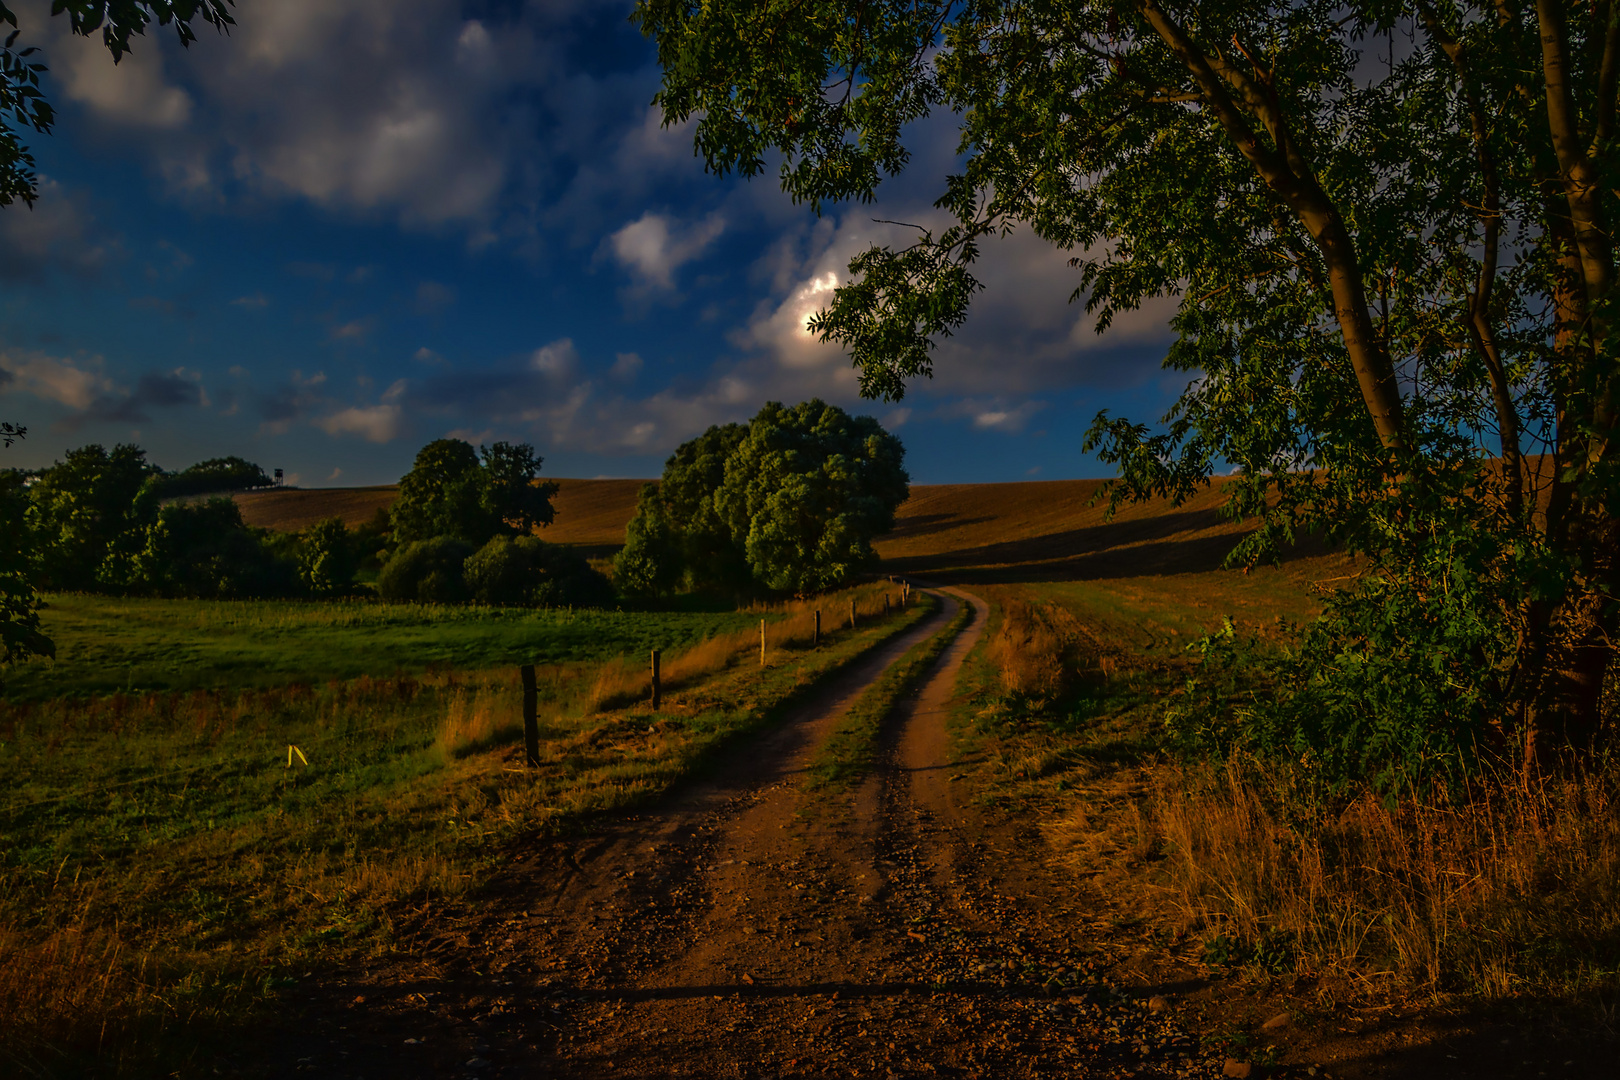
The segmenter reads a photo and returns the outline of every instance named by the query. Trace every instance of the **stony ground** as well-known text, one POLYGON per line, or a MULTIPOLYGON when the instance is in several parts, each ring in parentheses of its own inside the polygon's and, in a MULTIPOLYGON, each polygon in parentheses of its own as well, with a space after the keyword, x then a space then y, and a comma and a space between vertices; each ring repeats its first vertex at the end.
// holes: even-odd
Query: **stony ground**
POLYGON ((582 836, 537 842, 515 853, 513 867, 478 904, 440 908, 421 917, 408 958, 309 983, 298 1015, 269 1047, 221 1064, 221 1073, 347 1077, 1090 1077, 1587 1075, 1553 1049, 1451 1044, 1442 1030, 1359 1019, 1299 1035, 1285 988, 1221 988, 1201 968, 1146 946, 1134 918, 1051 865, 1031 824, 976 807, 967 765, 951 761, 944 718, 959 667, 983 624, 982 616, 952 647, 885 735, 881 768, 857 790, 830 793, 809 787, 803 769, 848 704, 888 664, 951 617, 957 598, 944 611, 854 667, 770 735, 741 750, 655 813, 618 819, 582 836))

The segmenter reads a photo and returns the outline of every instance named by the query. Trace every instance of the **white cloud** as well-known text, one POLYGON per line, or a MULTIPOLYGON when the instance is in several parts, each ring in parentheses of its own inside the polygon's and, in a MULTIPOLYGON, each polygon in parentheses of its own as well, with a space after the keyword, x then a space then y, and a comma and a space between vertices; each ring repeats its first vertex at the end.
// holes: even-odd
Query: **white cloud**
POLYGON ((649 212, 612 234, 608 242, 614 257, 644 285, 668 290, 674 287, 673 273, 680 266, 697 258, 724 231, 725 221, 719 214, 713 214, 684 228, 668 216, 649 212))
POLYGON ((578 365, 578 354, 571 338, 561 338, 536 350, 530 356, 530 367, 556 380, 563 380, 572 376, 578 365))
POLYGON ((66 189, 54 179, 44 175, 38 179, 39 198, 32 208, 14 207, 0 213, 0 281, 41 277, 48 269, 61 269, 80 277, 94 277, 123 252, 117 240, 95 217, 80 193, 66 189))
POLYGON ((643 360, 636 352, 616 354, 615 362, 610 371, 611 377, 620 382, 628 382, 634 380, 644 366, 643 360))
POLYGON ((99 369, 103 366, 99 358, 83 367, 69 359, 55 358, 39 353, 21 354, 0 351, 0 370, 5 376, 0 382, 0 393, 22 392, 81 411, 88 409, 101 397, 119 392, 117 386, 99 369))
MULTIPOLYGON (((815 314, 829 304, 840 281, 839 271, 829 269, 800 283, 788 297, 772 308, 767 305, 757 310, 747 327, 735 335, 732 340, 746 348, 759 349, 773 355, 779 363, 791 368, 848 368, 845 354, 841 346, 821 342, 809 329, 808 323, 815 314)), ((846 372, 851 382, 854 374, 846 372)))
POLYGON ((401 407, 393 402, 367 407, 350 407, 316 421, 316 426, 330 435, 359 435, 372 443, 388 443, 402 434, 404 426, 401 407))
POLYGON ((185 91, 167 82, 161 50, 137 39, 136 48, 114 65, 98 34, 77 38, 58 25, 51 44, 52 70, 61 85, 66 98, 88 107, 102 118, 120 126, 150 129, 176 129, 186 124, 192 116, 192 99, 185 91))
POLYGON ((335 326, 329 332, 329 337, 333 340, 362 340, 370 330, 371 319, 359 319, 335 326))
POLYGON ((941 415, 951 417, 966 417, 975 429, 1015 434, 1023 431, 1031 417, 1046 407, 1045 401, 1030 400, 1014 403, 1001 398, 987 399, 968 398, 951 403, 940 410, 941 415))

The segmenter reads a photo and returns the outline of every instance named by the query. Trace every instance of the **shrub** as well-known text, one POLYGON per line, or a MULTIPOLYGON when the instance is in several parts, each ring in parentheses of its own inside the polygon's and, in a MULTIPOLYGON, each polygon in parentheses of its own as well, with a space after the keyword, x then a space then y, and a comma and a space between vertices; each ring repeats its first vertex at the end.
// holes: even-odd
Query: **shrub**
POLYGON ((134 558, 135 576, 141 587, 161 595, 203 598, 240 598, 282 595, 295 591, 293 566, 274 555, 261 532, 246 525, 235 502, 227 498, 214 498, 200 503, 170 505, 161 509, 157 522, 146 530, 144 547, 134 558))
POLYGON ((316 597, 330 595, 348 590, 358 567, 358 560, 351 534, 342 519, 334 517, 316 523, 301 533, 298 554, 298 572, 301 585, 316 597))
POLYGON ((462 567, 473 550, 468 544, 450 537, 437 537, 432 539, 411 543, 400 548, 383 567, 377 582, 378 591, 384 599, 400 601, 417 601, 435 603, 454 603, 464 601, 469 597, 462 567))
POLYGON ((610 604, 614 598, 611 587, 603 576, 591 568, 584 558, 565 546, 548 544, 533 537, 495 537, 465 561, 464 573, 468 591, 474 600, 486 604, 595 607, 610 604))

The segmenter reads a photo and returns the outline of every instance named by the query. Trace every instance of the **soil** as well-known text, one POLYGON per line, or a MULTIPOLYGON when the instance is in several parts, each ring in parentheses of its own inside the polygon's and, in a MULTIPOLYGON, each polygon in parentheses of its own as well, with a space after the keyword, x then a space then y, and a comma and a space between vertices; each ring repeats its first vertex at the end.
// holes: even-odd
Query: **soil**
POLYGON ((282 1031, 217 1070, 247 1075, 361 1077, 836 1077, 1596 1076, 1606 1063, 1544 1032, 1385 1010, 1371 1016, 1312 1013, 1308 986, 1260 986, 1220 980, 1150 929, 1129 906, 1099 893, 1046 855, 1034 822, 976 801, 973 760, 954 760, 945 722, 958 669, 985 622, 979 598, 952 589, 942 612, 852 667, 773 731, 736 751, 653 812, 601 821, 579 835, 532 840, 512 853, 511 868, 473 903, 435 908, 406 929, 410 947, 377 965, 307 980, 282 1031), (845 709, 885 666, 950 618, 958 602, 973 602, 979 614, 885 730, 879 769, 854 790, 813 789, 804 768, 845 709))

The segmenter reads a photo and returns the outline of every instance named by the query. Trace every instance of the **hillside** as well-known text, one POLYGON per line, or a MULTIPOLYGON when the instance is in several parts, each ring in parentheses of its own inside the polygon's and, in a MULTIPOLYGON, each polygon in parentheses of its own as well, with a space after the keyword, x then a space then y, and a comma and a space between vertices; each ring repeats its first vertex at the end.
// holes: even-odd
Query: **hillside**
MULTIPOLYGON (((1105 506, 1093 501, 1103 482, 1097 479, 971 484, 913 485, 911 497, 899 510, 896 530, 876 543, 886 570, 982 583, 1095 579, 1214 572, 1244 528, 1218 516, 1219 484, 1176 509, 1161 501, 1123 508, 1110 523, 1105 521, 1105 506)), ((546 540, 581 546, 594 556, 608 555, 623 541, 624 527, 633 514, 641 479, 560 479, 555 524, 542 532, 546 540)), ((355 526, 392 502, 396 486, 297 490, 247 493, 236 498, 250 524, 285 530, 299 529, 325 517, 338 516, 355 526)))

